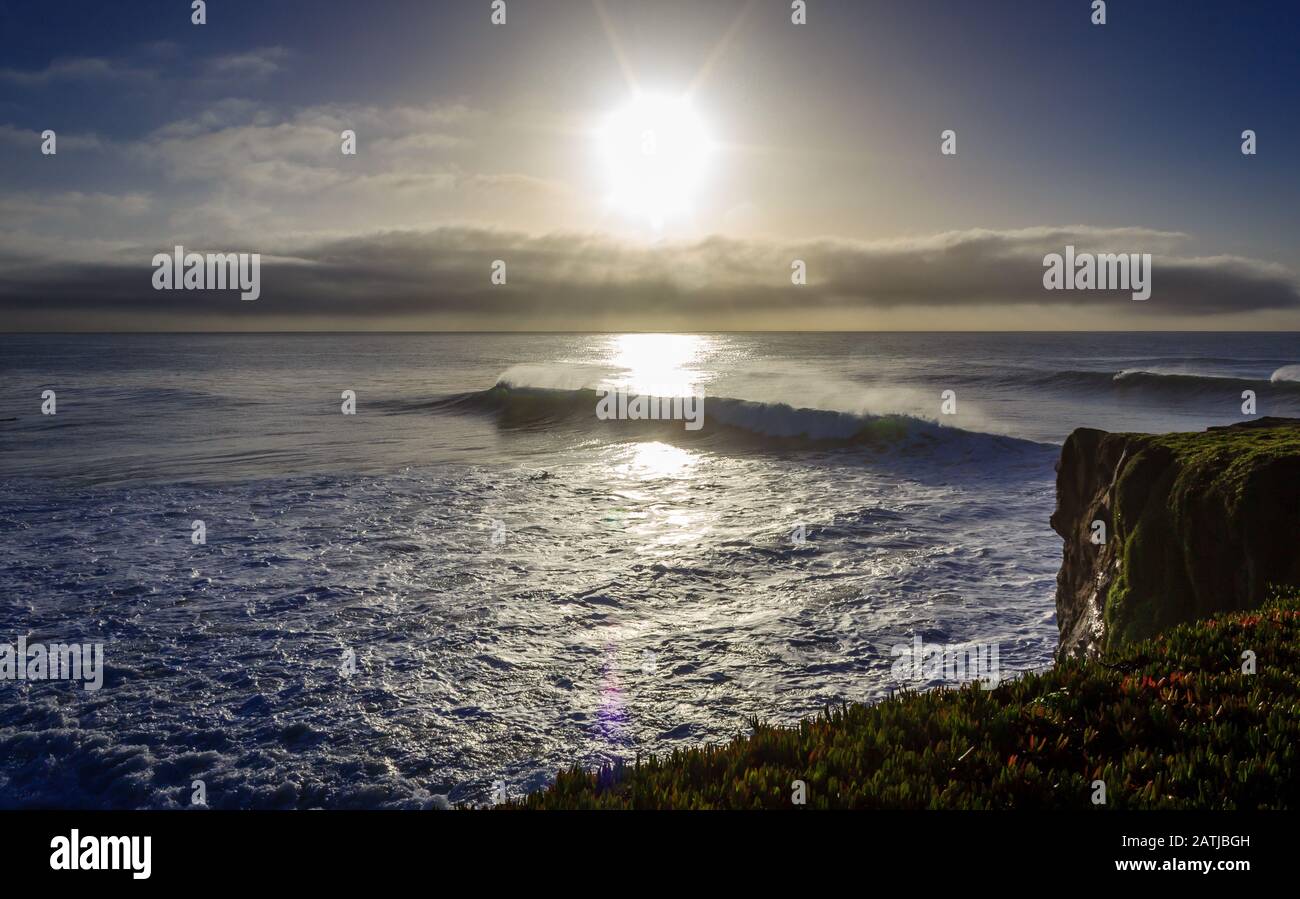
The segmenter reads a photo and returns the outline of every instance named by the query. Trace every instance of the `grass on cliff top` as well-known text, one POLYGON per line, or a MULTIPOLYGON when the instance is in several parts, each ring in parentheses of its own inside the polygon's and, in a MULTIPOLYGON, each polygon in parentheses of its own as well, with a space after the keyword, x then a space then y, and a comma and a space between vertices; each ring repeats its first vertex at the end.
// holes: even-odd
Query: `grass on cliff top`
POLYGON ((1135 434, 1126 436, 1170 450, 1180 464, 1181 474, 1178 487, 1185 489, 1192 483, 1205 490, 1200 478, 1212 473, 1212 482, 1225 496, 1235 500, 1240 499, 1249 475, 1267 461, 1287 457, 1300 457, 1300 427, 1223 429, 1200 432, 1178 432, 1154 435, 1135 434))
MULTIPOLYGON (((1215 551, 1245 538, 1243 516, 1251 516, 1257 549, 1273 548, 1283 558, 1293 555, 1288 547, 1273 545, 1289 539, 1294 527, 1294 515, 1275 507, 1279 489, 1293 476, 1274 463, 1300 459, 1300 427, 1281 427, 1227 428, 1207 432, 1115 435, 1136 445, 1121 473, 1112 500, 1113 537, 1121 542, 1120 567, 1110 586, 1105 605, 1107 647, 1112 649, 1159 634, 1175 623, 1206 617, 1225 607, 1254 605, 1259 601, 1241 602, 1241 589, 1223 580, 1239 575, 1209 561, 1215 551), (1224 601, 1235 595, 1238 602, 1224 601)), ((1278 575, 1285 583, 1293 583, 1292 577, 1278 575)))
POLYGON ((792 781, 806 782, 806 808, 903 809, 1123 808, 1300 809, 1300 594, 1293 593, 1258 610, 1188 624, 1098 660, 1065 662, 1046 673, 1026 676, 989 691, 973 686, 902 694, 874 705, 846 705, 789 728, 755 724, 753 733, 724 745, 687 750, 597 772, 576 768, 560 773, 552 786, 513 805, 533 809, 792 809, 792 781), (1247 649, 1255 653, 1257 674, 1243 674, 1241 656, 1247 649), (1106 806, 1092 804, 1094 780, 1106 782, 1106 806))

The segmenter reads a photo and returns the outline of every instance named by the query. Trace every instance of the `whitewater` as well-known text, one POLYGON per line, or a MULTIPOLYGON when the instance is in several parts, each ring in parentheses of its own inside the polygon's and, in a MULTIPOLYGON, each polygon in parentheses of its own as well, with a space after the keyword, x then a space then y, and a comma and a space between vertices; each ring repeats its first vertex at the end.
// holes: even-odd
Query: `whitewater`
POLYGON ((904 687, 891 672, 891 646, 913 642, 997 644, 1005 673, 1048 664, 1057 641, 1053 596, 1061 542, 1049 527, 1058 446, 1074 427, 1187 431, 1242 420, 1242 392, 1256 394, 1259 415, 1300 416, 1296 334, 56 335, 0 335, 0 642, 104 644, 102 690, 53 681, 0 682, 0 807, 186 807, 199 780, 213 808, 438 808, 536 789, 558 770, 730 739, 756 718, 788 724, 836 702, 876 700, 904 687), (703 396, 703 427, 688 431, 680 420, 600 420, 595 411, 602 389, 664 398, 703 396), (354 390, 357 415, 342 415, 340 395, 354 390), (45 390, 57 394, 57 414, 40 414, 45 390), (205 522, 206 543, 191 542, 194 521, 205 522), (953 392, 956 414, 943 413, 943 392, 953 392))

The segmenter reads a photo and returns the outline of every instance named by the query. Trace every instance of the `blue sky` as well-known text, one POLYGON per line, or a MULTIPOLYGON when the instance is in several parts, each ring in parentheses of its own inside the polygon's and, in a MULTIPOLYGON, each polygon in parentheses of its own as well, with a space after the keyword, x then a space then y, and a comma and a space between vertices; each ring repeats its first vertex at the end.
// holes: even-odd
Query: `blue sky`
POLYGON ((1106 26, 1092 26, 1090 0, 883 2, 810 0, 807 26, 793 26, 785 0, 638 3, 624 0, 507 0, 507 25, 492 26, 489 2, 210 2, 206 26, 191 25, 189 2, 75 3, 16 1, 0 9, 6 52, 0 68, 0 238, 0 302, 14 327, 600 327, 675 328, 800 326, 837 327, 1296 327, 1295 250, 1300 243, 1300 65, 1291 3, 1108 2, 1106 26), (685 217, 653 225, 609 210, 591 135, 632 93, 619 54, 641 90, 675 97, 686 92, 719 147, 685 217), (148 291, 149 257, 179 241, 197 250, 262 252, 268 285, 255 313, 210 296, 182 308, 148 291), (1043 254, 1070 241, 1102 250, 1156 254, 1154 300, 1139 308, 1110 297, 1044 295, 1037 280, 1043 254), (485 292, 477 281, 487 261, 506 256, 520 273, 507 291, 485 292), (790 258, 809 258, 811 303, 781 289, 790 258), (60 134, 57 157, 40 156, 38 133, 48 127, 60 134), (358 157, 339 156, 338 129, 358 131, 358 157), (1242 156, 1240 132, 1257 131, 1259 155, 1242 156), (938 153, 943 129, 956 130, 957 156, 938 153))

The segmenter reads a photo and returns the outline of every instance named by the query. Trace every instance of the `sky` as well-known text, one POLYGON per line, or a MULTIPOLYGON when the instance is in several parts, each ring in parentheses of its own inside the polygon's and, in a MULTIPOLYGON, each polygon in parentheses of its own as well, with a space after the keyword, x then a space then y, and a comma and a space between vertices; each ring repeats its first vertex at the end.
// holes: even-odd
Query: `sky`
POLYGON ((4 0, 0 12, 0 330, 713 330, 1300 329, 1300 67, 1292 3, 1114 0, 1097 26, 1091 0, 807 0, 806 24, 793 24, 790 0, 504 0, 505 24, 493 24, 493 0, 211 1, 199 26, 188 0, 133 0, 129 3, 4 0), (1152 254, 1151 299, 1136 303, 1127 290, 1044 290, 1045 254, 1081 251, 1152 254), (230 290, 154 290, 154 256, 180 245, 189 253, 259 253, 260 297, 249 303, 230 290), (1242 154, 1243 130, 1256 132, 1256 154, 1242 154), (57 153, 41 153, 45 129, 56 132, 57 153), (344 130, 356 133, 356 155, 341 152, 344 130), (946 130, 955 132, 955 155, 940 152, 946 130))

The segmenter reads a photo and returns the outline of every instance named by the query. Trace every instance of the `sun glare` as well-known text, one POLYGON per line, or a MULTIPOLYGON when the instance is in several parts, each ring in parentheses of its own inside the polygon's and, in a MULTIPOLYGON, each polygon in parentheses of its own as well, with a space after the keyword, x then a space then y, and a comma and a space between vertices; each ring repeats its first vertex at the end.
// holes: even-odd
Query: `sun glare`
POLYGON ((714 146, 702 121, 688 100, 652 95, 639 95, 607 119, 597 136, 597 146, 609 190, 609 201, 614 208, 644 220, 657 230, 670 220, 689 213, 714 151, 714 146))
POLYGON ((610 355, 610 363, 620 371, 612 380, 612 386, 620 387, 634 393, 665 397, 688 396, 700 389, 703 375, 700 365, 711 343, 709 338, 698 335, 672 334, 624 334, 613 338, 610 355))
POLYGON ((637 444, 628 463, 619 469, 624 473, 641 478, 674 476, 681 474, 699 462, 696 454, 684 449, 660 442, 646 442, 637 444))

